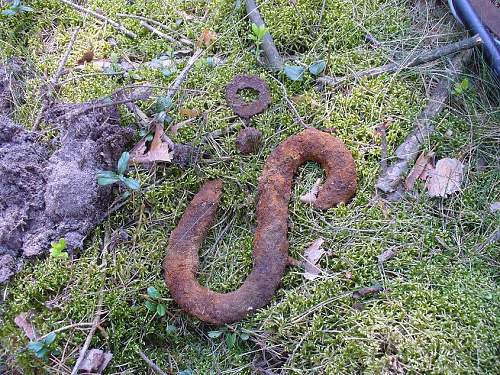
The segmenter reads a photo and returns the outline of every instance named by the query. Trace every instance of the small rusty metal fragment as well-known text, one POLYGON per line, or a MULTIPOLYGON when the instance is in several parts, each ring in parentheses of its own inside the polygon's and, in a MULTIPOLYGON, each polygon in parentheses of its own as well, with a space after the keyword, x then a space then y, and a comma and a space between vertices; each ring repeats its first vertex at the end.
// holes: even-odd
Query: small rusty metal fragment
POLYGON ((317 209, 325 210, 339 203, 349 201, 356 192, 356 177, 355 164, 351 154, 340 140, 324 132, 309 128, 296 135, 290 137, 276 148, 267 159, 258 185, 257 220, 253 252, 253 270, 238 290, 223 294, 217 293, 199 284, 196 277, 199 264, 198 251, 212 224, 222 192, 222 180, 214 180, 206 182, 190 203, 177 226, 171 234, 168 245, 167 254, 163 264, 166 283, 174 300, 187 312, 206 322, 219 325, 238 321, 268 303, 277 289, 289 261, 287 236, 288 224, 288 206, 291 194, 292 181, 295 171, 306 161, 317 161, 326 171, 326 182, 321 186, 316 200, 313 204, 317 209))
POLYGON ((258 149, 261 143, 262 137, 262 133, 257 129, 252 127, 248 127, 240 130, 237 137, 236 142, 236 146, 239 152, 244 155, 254 154, 258 149))
POLYGON ((228 103, 237 115, 245 119, 249 119, 251 117, 264 111, 268 107, 271 102, 271 99, 268 87, 265 81, 256 76, 244 76, 238 75, 226 86, 226 98, 228 103), (252 102, 245 102, 239 95, 237 92, 244 89, 252 89, 258 92, 258 98, 252 102))

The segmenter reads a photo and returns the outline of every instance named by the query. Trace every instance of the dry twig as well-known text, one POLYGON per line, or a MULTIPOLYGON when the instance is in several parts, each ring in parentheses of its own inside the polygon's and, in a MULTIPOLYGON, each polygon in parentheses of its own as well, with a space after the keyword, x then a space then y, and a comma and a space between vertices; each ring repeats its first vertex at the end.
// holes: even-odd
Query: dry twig
POLYGON ((190 58, 183 69, 179 74, 174 81, 169 87, 167 91, 167 96, 171 98, 175 95, 180 88, 182 82, 186 79, 189 72, 197 60, 201 57, 203 53, 203 49, 197 49, 190 58))
POLYGON ((135 33, 127 29, 126 27, 102 14, 97 12, 81 6, 68 0, 60 0, 60 1, 82 13, 88 14, 104 22, 110 24, 114 28, 131 38, 136 38, 137 36, 135 33))
MULTIPOLYGON (((275 45, 272 37, 268 31, 264 36, 262 43, 262 49, 267 60, 267 64, 269 68, 273 71, 281 71, 284 65, 283 60, 277 49, 275 45)), ((247 14, 251 23, 254 23, 258 26, 266 25, 265 24, 260 14, 257 6, 254 0, 246 0, 246 8, 247 14)))
POLYGON ((33 125, 33 129, 37 129, 40 122, 44 113, 47 109, 53 93, 63 72, 65 66, 77 37, 81 27, 77 27, 73 32, 67 46, 66 50, 64 54, 60 60, 57 68, 52 78, 51 79, 46 92, 42 96, 43 103, 42 107, 38 113, 33 125))
POLYGON ((445 56, 464 50, 468 50, 481 44, 482 42, 479 36, 475 34, 475 36, 463 39, 457 42, 451 43, 427 52, 421 52, 415 53, 400 62, 390 63, 379 67, 371 68, 341 77, 334 77, 326 76, 320 77, 316 80, 323 84, 331 86, 336 86, 349 80, 354 79, 359 79, 365 77, 374 77, 386 73, 391 73, 401 71, 401 70, 420 65, 433 61, 445 56))
POLYGON ((153 371, 160 375, 167 375, 167 373, 165 372, 157 365, 150 359, 148 358, 144 352, 140 351, 138 353, 139 355, 153 371))

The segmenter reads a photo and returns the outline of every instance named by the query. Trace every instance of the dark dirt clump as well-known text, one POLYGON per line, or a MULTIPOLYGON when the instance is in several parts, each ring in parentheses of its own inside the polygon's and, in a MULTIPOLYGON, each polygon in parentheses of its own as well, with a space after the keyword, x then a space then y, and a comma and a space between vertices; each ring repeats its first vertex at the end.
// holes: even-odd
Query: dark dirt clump
POLYGON ((238 150, 241 154, 247 155, 252 154, 258 151, 259 146, 261 145, 262 135, 260 131, 255 128, 251 127, 246 127, 248 128, 241 129, 238 134, 236 141, 236 146, 238 150))
POLYGON ((48 150, 37 142, 37 134, 25 130, 4 116, 0 116, 0 283, 5 282, 20 269, 25 257, 40 255, 49 251, 50 243, 64 237, 70 251, 81 247, 86 236, 104 217, 112 201, 112 188, 97 185, 96 172, 101 169, 107 170, 114 169, 118 159, 127 144, 132 141, 133 130, 119 126, 118 112, 114 106, 91 109, 99 101, 81 104, 57 104, 46 115, 46 122, 60 130, 59 147, 50 157, 48 150), (78 116, 67 116, 68 113, 78 113, 78 116))

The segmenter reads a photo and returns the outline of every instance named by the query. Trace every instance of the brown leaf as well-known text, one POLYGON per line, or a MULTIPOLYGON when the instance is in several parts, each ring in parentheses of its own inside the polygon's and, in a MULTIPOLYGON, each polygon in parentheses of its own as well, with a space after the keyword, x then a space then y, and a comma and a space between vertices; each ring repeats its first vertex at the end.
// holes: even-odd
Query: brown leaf
POLYGON ((415 163, 415 164, 410 172, 407 177, 404 184, 407 191, 411 191, 415 184, 417 179, 420 178, 423 180, 427 180, 429 170, 432 165, 432 161, 434 154, 433 152, 426 153, 422 152, 415 163))
POLYGON ((319 238, 312 243, 305 251, 304 255, 305 259, 304 265, 305 271, 303 275, 306 279, 310 280, 314 280, 320 275, 321 269, 316 265, 322 256, 325 252, 321 247, 324 242, 323 238, 319 238))
POLYGON ((164 133, 163 127, 159 124, 155 124, 155 133, 149 149, 147 149, 147 140, 145 136, 131 151, 130 154, 132 163, 147 164, 157 161, 164 161, 168 162, 172 161, 173 155, 173 143, 164 133))
POLYGON ((362 288, 358 290, 353 292, 352 295, 353 298, 358 299, 365 296, 378 293, 384 290, 383 286, 378 285, 362 288))
POLYGON ((380 264, 382 264, 396 255, 396 251, 392 249, 389 249, 377 256, 378 262, 380 264))
POLYGON ((24 331, 25 335, 33 342, 36 338, 36 333, 34 328, 32 324, 29 320, 27 314, 28 313, 21 313, 15 317, 14 320, 15 324, 24 331))
POLYGON ((316 181, 309 192, 303 195, 299 198, 301 202, 308 203, 314 203, 316 200, 319 192, 322 179, 320 178, 316 180, 316 181))
POLYGON ((202 112, 196 109, 182 108, 180 108, 179 111, 179 113, 183 116, 188 118, 192 118, 200 116, 201 113, 202 112))
POLYGON ((211 45, 217 38, 217 34, 209 29, 204 29, 201 34, 197 41, 197 45, 199 46, 204 45, 207 47, 211 45))
POLYGON ((87 62, 91 62, 94 58, 94 52, 91 50, 87 50, 82 56, 81 58, 77 60, 77 64, 83 64, 87 62))
POLYGON ((426 187, 428 191, 428 195, 431 197, 446 197, 450 194, 459 191, 463 178, 463 164, 457 159, 446 158, 438 161, 434 170, 431 171, 426 182, 426 187))
POLYGON ((79 372, 92 373, 102 373, 107 366, 111 360, 113 355, 109 352, 104 352, 99 349, 90 349, 86 354, 79 368, 79 372))

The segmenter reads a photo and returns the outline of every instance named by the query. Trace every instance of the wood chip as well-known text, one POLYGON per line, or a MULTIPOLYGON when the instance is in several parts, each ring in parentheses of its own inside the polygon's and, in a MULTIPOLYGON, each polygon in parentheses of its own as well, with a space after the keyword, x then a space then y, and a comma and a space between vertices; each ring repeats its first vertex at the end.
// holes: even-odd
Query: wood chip
POLYGON ((377 256, 378 263, 381 264, 382 264, 396 255, 396 251, 392 249, 388 249, 381 254, 377 256))

